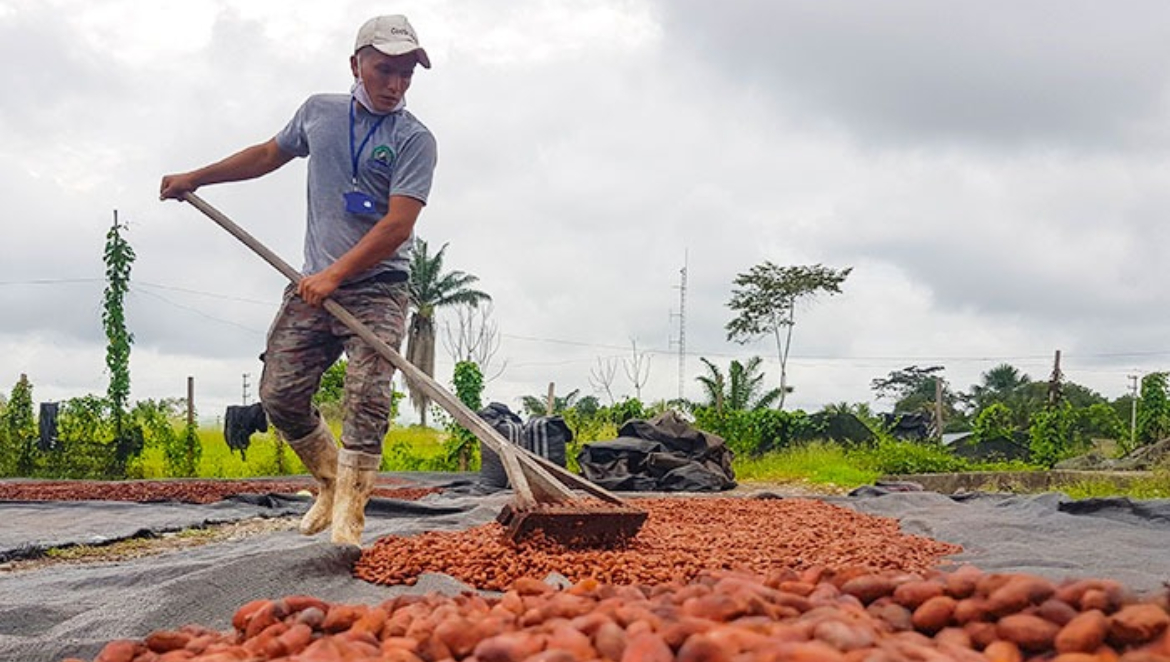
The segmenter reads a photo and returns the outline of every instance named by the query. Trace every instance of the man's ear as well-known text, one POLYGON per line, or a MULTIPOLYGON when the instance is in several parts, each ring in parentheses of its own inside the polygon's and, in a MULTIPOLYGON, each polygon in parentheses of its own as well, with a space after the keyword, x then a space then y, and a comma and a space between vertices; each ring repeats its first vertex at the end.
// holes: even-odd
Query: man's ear
POLYGON ((357 79, 360 77, 359 72, 359 63, 358 58, 356 53, 350 57, 351 72, 354 78, 357 79))

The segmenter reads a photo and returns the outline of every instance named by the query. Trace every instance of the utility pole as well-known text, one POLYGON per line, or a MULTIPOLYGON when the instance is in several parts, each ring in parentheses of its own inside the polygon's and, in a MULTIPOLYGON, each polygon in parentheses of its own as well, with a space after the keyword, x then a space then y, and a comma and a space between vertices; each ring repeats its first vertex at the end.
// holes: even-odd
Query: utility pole
POLYGON ((677 344, 678 350, 678 393, 677 397, 680 402, 683 400, 686 368, 686 310, 688 259, 687 253, 684 251, 684 264, 680 272, 680 283, 678 287, 680 295, 679 311, 677 315, 672 313, 671 317, 679 317, 678 339, 670 344, 677 344))
POLYGON ((1138 385, 1139 375, 1135 374, 1127 376, 1131 381, 1131 433, 1130 450, 1136 449, 1136 415, 1138 399, 1138 385))
POLYGON ((248 392, 249 384, 248 380, 250 376, 250 373, 243 373, 242 378, 242 404, 246 406, 249 404, 249 394, 248 392))
POLYGON ((1048 395, 1048 402, 1051 407, 1058 404, 1061 398, 1061 383, 1063 376, 1060 368, 1061 350, 1055 350, 1053 371, 1050 377, 1048 395))

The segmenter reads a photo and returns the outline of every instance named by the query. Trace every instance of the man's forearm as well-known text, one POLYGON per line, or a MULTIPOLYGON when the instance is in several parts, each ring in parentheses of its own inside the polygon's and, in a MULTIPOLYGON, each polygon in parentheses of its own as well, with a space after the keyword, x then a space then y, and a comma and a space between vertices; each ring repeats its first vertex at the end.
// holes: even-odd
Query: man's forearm
POLYGON ((249 147, 218 162, 193 171, 192 175, 199 186, 227 182, 247 180, 262 176, 275 170, 289 161, 291 157, 282 153, 273 140, 249 147))
POLYGON ((368 270, 384 260, 394 255, 400 246, 409 239, 413 226, 413 221, 408 222, 403 219, 387 217, 374 226, 355 246, 338 260, 332 267, 340 280, 344 280, 368 270))

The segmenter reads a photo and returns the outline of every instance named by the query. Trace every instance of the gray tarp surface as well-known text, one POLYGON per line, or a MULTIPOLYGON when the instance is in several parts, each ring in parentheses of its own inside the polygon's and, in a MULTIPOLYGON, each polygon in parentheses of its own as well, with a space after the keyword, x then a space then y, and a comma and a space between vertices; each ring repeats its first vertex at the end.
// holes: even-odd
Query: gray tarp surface
MULTIPOLYGON (((403 592, 459 592, 468 588, 443 574, 426 576, 414 587, 380 587, 357 580, 348 573, 359 551, 284 531, 118 563, 59 567, 0 575, 0 660, 56 661, 69 656, 92 658, 106 641, 119 638, 141 638, 153 631, 195 623, 218 629, 230 629, 230 617, 240 605, 254 599, 306 593, 330 601, 376 603, 403 592)), ((1112 577, 1138 590, 1154 590, 1170 579, 1170 501, 1096 500, 1073 502, 1058 494, 1031 496, 977 495, 955 498, 927 492, 893 493, 874 487, 849 497, 826 498, 830 502, 872 514, 898 518, 904 531, 964 545, 965 553, 952 558, 992 571, 1024 571, 1051 577, 1112 577)), ((129 504, 123 512, 106 502, 45 504, 37 517, 15 518, 25 504, 0 502, 0 520, 6 548, 21 548, 21 540, 65 540, 73 530, 77 543, 110 538, 109 529, 142 531, 147 521, 174 524, 186 517, 191 526, 235 513, 245 517, 304 511, 308 501, 274 497, 221 505, 176 509, 174 504, 129 504), (50 536, 48 526, 62 528, 50 536)), ((415 502, 374 499, 367 515, 366 545, 390 533, 411 534, 433 529, 461 529, 490 521, 509 498, 508 493, 481 494, 465 484, 415 502)))

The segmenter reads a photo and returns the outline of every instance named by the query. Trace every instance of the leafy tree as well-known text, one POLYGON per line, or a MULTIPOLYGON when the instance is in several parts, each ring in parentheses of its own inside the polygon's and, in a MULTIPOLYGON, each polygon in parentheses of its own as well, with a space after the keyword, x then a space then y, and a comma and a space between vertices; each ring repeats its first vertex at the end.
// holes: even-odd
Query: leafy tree
POLYGON ((2 458, 3 464, 2 468, 16 476, 31 476, 35 467, 35 442, 37 437, 36 420, 33 408, 32 393, 33 388, 26 375, 22 374, 12 390, 10 398, 4 412, 3 423, 4 435, 7 442, 2 458))
POLYGON ((781 388, 765 390, 763 384, 764 374, 759 371, 763 359, 754 356, 745 363, 741 363, 737 360, 732 360, 729 366, 726 379, 720 369, 706 358, 699 358, 707 369, 709 374, 697 377, 707 399, 705 406, 714 407, 720 415, 725 409, 734 410, 753 410, 769 408, 781 398, 781 388))
MULTIPOLYGON (((427 242, 417 238, 412 256, 409 289, 410 304, 413 310, 409 323, 406 359, 426 374, 433 377, 435 344, 435 314, 438 309, 454 305, 466 305, 475 306, 492 299, 489 295, 470 286, 479 280, 476 276, 459 271, 443 272, 444 253, 447 248, 446 243, 432 256, 428 251, 427 242)), ((424 393, 408 380, 407 385, 411 401, 419 413, 422 426, 426 425, 427 412, 429 400, 424 393)))
POLYGON ((937 382, 942 381, 942 400, 944 416, 951 420, 960 414, 958 407, 960 398, 950 387, 948 382, 942 377, 943 366, 935 366, 924 368, 913 365, 903 369, 890 372, 887 377, 872 380, 871 387, 878 398, 895 400, 894 413, 933 412, 935 407, 937 382))
POLYGON ((1030 438, 1029 450, 1032 462, 1049 467, 1070 455, 1070 450, 1073 446, 1075 415, 1071 406, 1065 402, 1043 409, 1034 416, 1029 430, 1030 438))
POLYGON ((1008 406, 1001 402, 992 402, 980 411, 975 417, 972 430, 975 443, 996 439, 1012 439, 1017 426, 1013 420, 1012 412, 1008 406))
POLYGON ((1139 446, 1156 442, 1166 437, 1170 429, 1170 400, 1167 393, 1168 372, 1154 372, 1146 375, 1142 378, 1140 396, 1137 412, 1137 442, 1139 446))
POLYGON ((1124 440, 1128 425, 1108 403, 1098 402, 1078 410, 1078 427, 1089 437, 1096 436, 1108 439, 1124 440))
POLYGON ((1122 427, 1117 437, 1122 453, 1126 454, 1131 451, 1136 443, 1136 425, 1131 425, 1136 417, 1136 409, 1139 399, 1133 395, 1127 393, 1108 403, 1118 420, 1122 422, 1122 427))
POLYGON ((732 298, 727 305, 737 314, 726 326, 728 340, 744 343, 767 334, 774 335, 781 367, 779 409, 783 409, 785 398, 789 389, 787 379, 787 363, 795 320, 796 301, 822 292, 830 294, 841 293, 841 285, 851 272, 852 267, 835 270, 820 265, 780 267, 768 261, 752 267, 748 272, 737 275, 733 282, 732 298))
POLYGON ((1008 404, 1021 390, 1025 386, 1031 383, 1030 377, 1009 364, 1003 363, 982 374, 982 384, 971 386, 970 399, 974 409, 977 413, 994 403, 1008 404))

